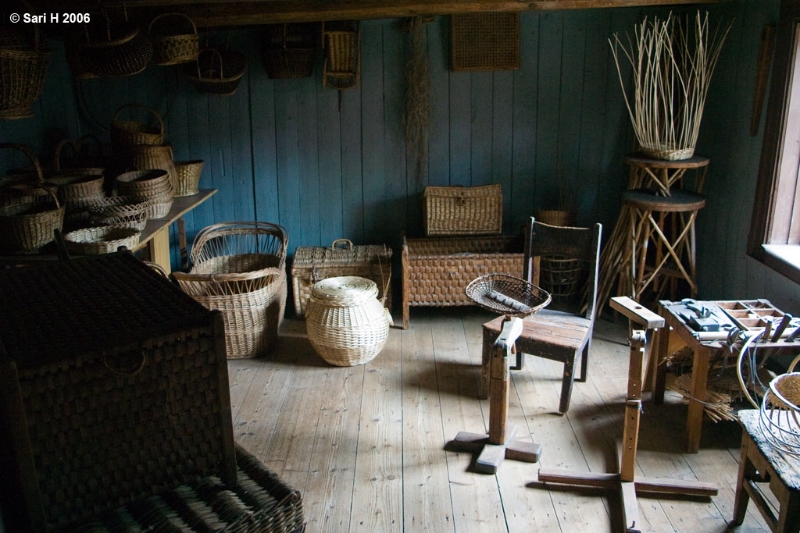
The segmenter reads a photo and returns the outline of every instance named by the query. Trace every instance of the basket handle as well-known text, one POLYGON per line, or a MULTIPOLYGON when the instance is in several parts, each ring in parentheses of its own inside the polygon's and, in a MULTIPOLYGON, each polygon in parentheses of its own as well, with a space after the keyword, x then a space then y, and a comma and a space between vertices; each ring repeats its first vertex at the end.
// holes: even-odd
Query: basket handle
POLYGON ((0 149, 9 148, 18 150, 22 152, 30 159, 33 164, 37 174, 37 180, 39 184, 44 184, 44 178, 42 169, 38 159, 32 150, 31 150, 26 146, 20 144, 14 143, 0 143, 0 149))
MULTIPOLYGON (((224 77, 223 66, 223 62, 221 53, 217 49, 211 48, 205 48, 200 50, 198 54, 198 58, 196 62, 196 66, 198 75, 198 79, 204 79, 202 74, 200 70, 200 58, 204 52, 210 52, 214 54, 219 60, 220 67, 219 70, 219 77, 221 81, 224 77)), ((213 64, 214 60, 212 56, 210 67, 211 67, 208 71, 209 73, 213 73, 213 64)))
MULTIPOLYGON (((120 366, 116 367, 112 366, 109 360, 109 354, 103 352, 103 362, 105 367, 114 374, 122 376, 135 376, 144 368, 147 358, 144 350, 140 350, 138 354, 138 361, 128 367, 124 367, 120 366)), ((126 353, 134 354, 134 350, 126 353)))
POLYGON ((140 104, 130 103, 132 104, 125 104, 119 107, 115 113, 112 119, 112 124, 116 122, 119 115, 123 109, 128 108, 138 108, 143 109, 155 116, 158 121, 161 135, 165 134, 164 133, 164 124, 162 118, 158 112, 154 109, 148 106, 140 104))
POLYGON ((53 171, 58 172, 61 170, 60 161, 61 152, 66 145, 71 145, 73 151, 73 155, 77 156, 79 152, 79 147, 78 143, 69 139, 62 139, 58 144, 55 151, 53 163, 53 171))
POLYGON ((331 249, 336 249, 338 244, 339 245, 346 245, 342 247, 349 250, 353 250, 353 242, 348 239, 343 239, 345 238, 341 239, 338 239, 334 240, 331 246, 331 249))
POLYGON ((168 13, 164 13, 154 18, 150 23, 148 27, 148 33, 152 35, 152 28, 154 23, 160 19, 166 17, 173 16, 182 17, 188 21, 191 25, 194 34, 197 35, 197 29, 195 24, 191 18, 187 15, 183 13, 177 12, 170 12, 168 13))

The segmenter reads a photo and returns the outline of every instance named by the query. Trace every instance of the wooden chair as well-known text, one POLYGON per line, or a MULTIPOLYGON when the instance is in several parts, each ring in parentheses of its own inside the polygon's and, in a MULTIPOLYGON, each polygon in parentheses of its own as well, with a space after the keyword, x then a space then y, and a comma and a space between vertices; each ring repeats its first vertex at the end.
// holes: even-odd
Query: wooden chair
MULTIPOLYGON (((535 285, 539 285, 539 261, 541 256, 559 256, 580 260, 589 264, 588 299, 585 314, 574 314, 569 312, 544 309, 524 319, 523 331, 516 341, 516 365, 511 368, 517 370, 523 369, 524 353, 564 363, 559 412, 563 414, 567 412, 570 400, 577 356, 581 354, 581 374, 577 381, 586 381, 588 358, 595 316, 599 251, 602 226, 598 223, 591 228, 556 227, 537 222, 530 216, 525 234, 525 249, 523 278, 535 285)), ((489 393, 490 369, 493 345, 501 330, 503 316, 483 324, 483 350, 480 392, 481 398, 487 398, 489 393)))

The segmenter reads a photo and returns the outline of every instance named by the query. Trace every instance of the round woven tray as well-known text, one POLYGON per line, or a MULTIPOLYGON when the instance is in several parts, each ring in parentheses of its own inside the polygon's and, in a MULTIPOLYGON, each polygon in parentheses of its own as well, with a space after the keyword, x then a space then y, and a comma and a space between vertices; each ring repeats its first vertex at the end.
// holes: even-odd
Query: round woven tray
POLYGON ((392 318, 377 298, 378 290, 377 284, 369 279, 353 276, 342 276, 323 280, 315 284, 310 298, 306 315, 308 337, 316 352, 328 363, 338 366, 352 366, 367 363, 376 357, 385 346, 392 318))
POLYGON ((117 226, 103 226, 99 227, 85 228, 70 232, 64 235, 64 241, 71 252, 84 255, 93 254, 100 254, 116 252, 121 245, 130 249, 138 244, 141 231, 132 228, 117 226))
POLYGON ((478 305, 490 311, 510 317, 522 317, 530 315, 543 308, 550 303, 551 297, 548 292, 519 278, 511 276, 498 274, 491 274, 477 278, 468 284, 465 290, 466 295, 478 305))
POLYGON ((134 197, 114 196, 95 200, 87 206, 91 219, 94 224, 102 226, 113 225, 123 226, 143 230, 145 226, 148 217, 149 203, 146 201, 139 200, 134 197))

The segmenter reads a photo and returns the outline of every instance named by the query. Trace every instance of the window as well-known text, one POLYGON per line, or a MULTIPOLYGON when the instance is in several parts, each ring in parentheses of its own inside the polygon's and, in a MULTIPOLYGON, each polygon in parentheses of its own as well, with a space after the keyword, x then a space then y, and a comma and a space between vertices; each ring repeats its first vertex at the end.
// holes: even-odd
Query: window
POLYGON ((776 36, 772 81, 767 111, 763 145, 748 244, 748 253, 796 281, 800 282, 800 180, 798 176, 800 169, 800 0, 783 0, 776 36))

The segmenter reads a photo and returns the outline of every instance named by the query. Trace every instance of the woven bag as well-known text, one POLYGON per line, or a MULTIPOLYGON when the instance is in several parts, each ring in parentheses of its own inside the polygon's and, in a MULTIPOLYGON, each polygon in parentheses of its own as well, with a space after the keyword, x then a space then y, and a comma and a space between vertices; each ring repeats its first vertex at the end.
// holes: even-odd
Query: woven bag
POLYGON ((19 150, 30 158, 37 172, 38 182, 34 184, 24 184, 20 190, 21 194, 11 197, 3 195, 4 201, 0 208, 0 249, 7 252, 20 253, 38 253, 41 248, 55 239, 54 229, 62 230, 65 211, 53 191, 44 186, 42 170, 38 160, 33 152, 25 146, 11 143, 1 143, 0 149, 7 148, 19 150), (47 193, 44 197, 39 193, 47 193))
POLYGON ((149 32, 153 47, 153 60, 155 64, 162 66, 168 66, 196 61, 199 53, 199 39, 196 27, 191 18, 181 13, 164 13, 154 18, 149 25, 149 32))
POLYGON ((137 25, 128 21, 113 24, 106 15, 101 23, 87 26, 86 31, 86 41, 79 49, 80 56, 79 61, 83 69, 97 76, 116 77, 130 76, 142 72, 151 60, 153 53, 152 44, 147 34, 137 25))
POLYGON ((225 96, 234 94, 247 66, 246 56, 238 52, 225 50, 221 51, 214 49, 203 49, 199 53, 197 61, 193 64, 184 65, 184 75, 200 93, 225 96))
POLYGON ((13 29, 0 31, 0 119, 19 119, 33 116, 32 106, 41 94, 51 54, 47 49, 40 33, 38 23, 34 27, 34 40, 32 44, 28 44, 23 34, 13 29))
POLYGON ((159 113, 150 107, 138 104, 126 104, 117 109, 111 123, 110 130, 110 137, 113 150, 115 154, 124 154, 129 147, 139 145, 160 145, 164 143, 164 123, 159 113), (124 109, 138 109, 145 110, 157 120, 157 125, 133 120, 121 120, 120 115, 124 109))

